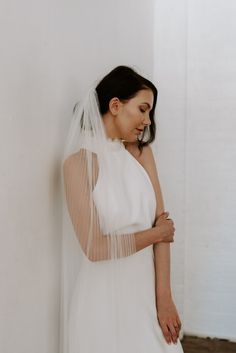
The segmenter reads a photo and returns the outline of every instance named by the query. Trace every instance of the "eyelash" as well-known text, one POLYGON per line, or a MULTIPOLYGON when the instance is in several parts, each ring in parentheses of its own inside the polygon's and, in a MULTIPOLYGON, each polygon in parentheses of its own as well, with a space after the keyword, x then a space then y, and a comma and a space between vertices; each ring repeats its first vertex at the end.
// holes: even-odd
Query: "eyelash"
POLYGON ((145 110, 140 109, 141 112, 144 113, 145 113, 145 110))

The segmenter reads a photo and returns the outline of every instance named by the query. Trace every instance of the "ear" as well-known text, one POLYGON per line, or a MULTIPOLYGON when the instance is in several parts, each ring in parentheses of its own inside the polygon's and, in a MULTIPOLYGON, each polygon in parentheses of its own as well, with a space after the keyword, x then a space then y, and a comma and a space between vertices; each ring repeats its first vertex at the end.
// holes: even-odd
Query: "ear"
POLYGON ((121 107, 121 101, 118 99, 120 98, 114 97, 110 100, 109 105, 109 109, 112 114, 112 115, 116 116, 118 114, 121 107))

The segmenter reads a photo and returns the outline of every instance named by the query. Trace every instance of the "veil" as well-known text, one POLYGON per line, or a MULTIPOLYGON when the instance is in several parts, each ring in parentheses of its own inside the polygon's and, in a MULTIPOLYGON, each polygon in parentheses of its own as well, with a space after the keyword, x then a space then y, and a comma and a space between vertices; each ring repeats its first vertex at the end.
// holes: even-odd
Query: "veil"
MULTIPOLYGON (((119 217, 118 208, 122 206, 117 199, 112 199, 113 189, 109 186, 114 184, 112 165, 115 154, 110 153, 114 149, 124 148, 123 142, 117 139, 113 140, 107 137, 99 108, 99 104, 96 89, 92 87, 81 102, 75 107, 61 162, 62 188, 62 248, 60 326, 60 353, 70 353, 75 351, 73 347, 83 346, 84 342, 89 339, 83 331, 83 320, 90 320, 91 325, 99 318, 95 317, 100 315, 100 321, 104 315, 102 305, 106 297, 106 302, 112 310, 109 314, 110 329, 118 330, 122 325, 118 307, 114 304, 116 296, 125 295, 121 291, 122 285, 117 281, 119 272, 124 265, 124 261, 138 251, 134 232, 123 226, 117 221, 119 217), (98 291, 95 296, 96 302, 91 299, 89 312, 84 313, 84 303, 89 300, 91 293, 94 289, 98 291), (115 218, 106 217, 106 207, 112 208, 115 218), (102 285, 104 292, 97 290, 96 284, 102 285), (100 175, 106 182, 106 187, 100 183, 100 175), (102 195, 102 199, 98 197, 98 190, 102 195), (78 324, 75 317, 80 318, 80 323, 78 324), (74 334, 70 333, 74 330, 74 334)), ((115 189, 125 191, 125 186, 119 178, 115 178, 115 189)))

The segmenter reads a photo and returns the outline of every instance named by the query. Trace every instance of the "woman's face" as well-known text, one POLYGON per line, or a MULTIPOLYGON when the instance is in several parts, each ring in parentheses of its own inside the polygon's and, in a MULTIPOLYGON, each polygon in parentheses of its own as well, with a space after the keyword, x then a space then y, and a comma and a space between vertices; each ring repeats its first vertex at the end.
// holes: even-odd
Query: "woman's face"
MULTIPOLYGON (((124 103, 118 100, 118 107, 116 112, 116 116, 114 120, 115 127, 120 138, 124 139, 125 141, 132 142, 136 141, 138 137, 142 132, 145 127, 151 124, 149 113, 153 106, 153 102, 154 98, 152 90, 148 89, 144 89, 139 91, 135 97, 124 103)), ((118 99, 117 97, 113 99, 118 99)))

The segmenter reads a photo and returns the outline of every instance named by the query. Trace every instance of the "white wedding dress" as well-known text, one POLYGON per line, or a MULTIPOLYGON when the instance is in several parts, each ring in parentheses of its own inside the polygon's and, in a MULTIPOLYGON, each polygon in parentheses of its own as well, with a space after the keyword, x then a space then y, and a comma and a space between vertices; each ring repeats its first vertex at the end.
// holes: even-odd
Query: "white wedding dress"
MULTIPOLYGON (((153 245, 126 257, 118 259, 111 269, 115 274, 113 283, 108 282, 110 268, 105 261, 91 262, 85 257, 75 285, 70 306, 68 334, 69 340, 69 353, 163 353, 168 352, 183 353, 182 347, 179 339, 176 345, 172 343, 168 345, 163 335, 158 322, 155 300, 155 274, 153 252, 153 245), (113 295, 111 296, 111 288, 113 288, 113 295)), ((92 195, 101 220, 101 229, 103 224, 102 220, 105 216, 110 231, 114 229, 121 234, 140 231, 151 227, 155 218, 156 204, 154 189, 147 173, 140 163, 127 151, 121 141, 107 139, 110 152, 110 162, 112 178, 112 183, 107 183, 101 169, 92 195), (122 180, 123 190, 116 189, 116 178, 119 178, 119 186, 122 180), (103 196, 105 192, 106 196, 105 201, 103 196)))

